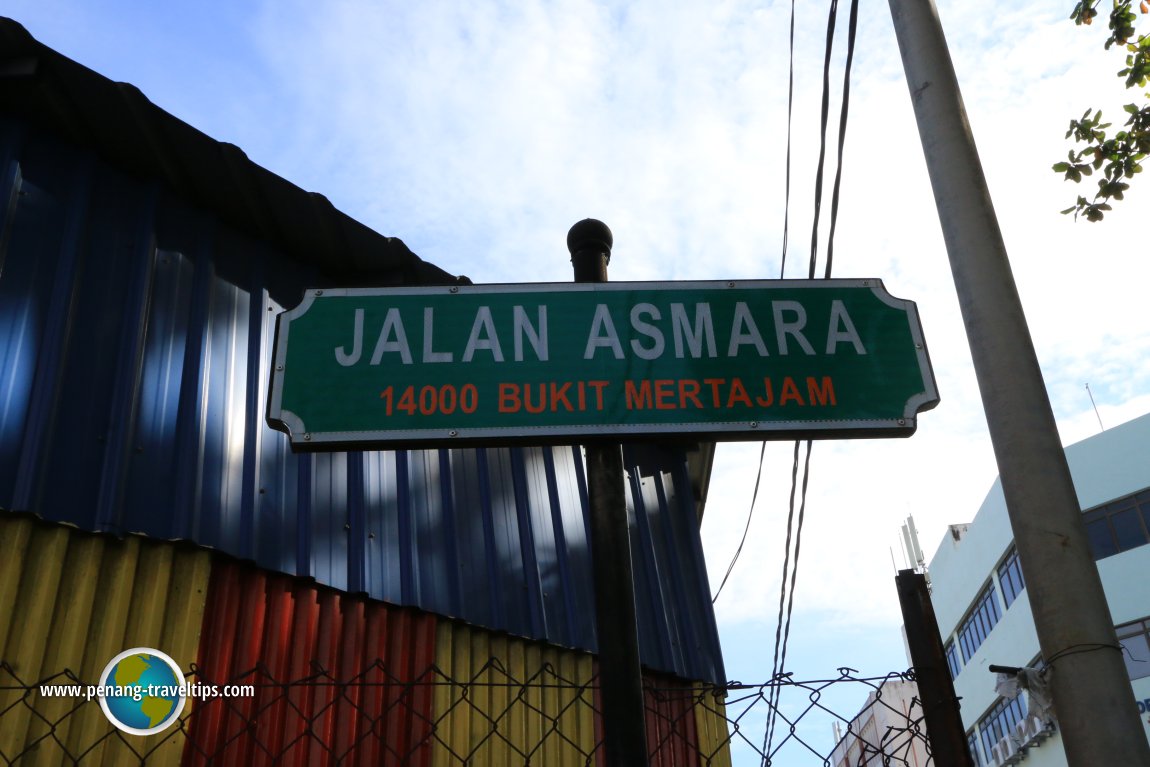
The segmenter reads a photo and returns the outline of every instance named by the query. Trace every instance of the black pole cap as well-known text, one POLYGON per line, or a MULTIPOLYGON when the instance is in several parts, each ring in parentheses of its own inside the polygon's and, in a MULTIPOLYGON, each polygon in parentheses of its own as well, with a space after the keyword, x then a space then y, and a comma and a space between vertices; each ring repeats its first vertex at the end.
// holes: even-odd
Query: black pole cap
POLYGON ((594 249, 598 252, 605 254, 609 262, 613 241, 613 237, 610 229, 606 224, 595 219, 588 218, 578 222, 572 226, 567 235, 567 246, 572 256, 581 251, 594 249))

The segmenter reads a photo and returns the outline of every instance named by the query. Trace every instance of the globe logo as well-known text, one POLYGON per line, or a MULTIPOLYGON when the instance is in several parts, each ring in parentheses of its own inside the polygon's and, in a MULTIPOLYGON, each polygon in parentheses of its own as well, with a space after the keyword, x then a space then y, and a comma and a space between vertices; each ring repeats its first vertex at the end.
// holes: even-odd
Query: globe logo
POLYGON ((100 706, 111 723, 122 731, 136 735, 151 735, 165 730, 177 720, 185 705, 187 689, 181 670, 172 658, 153 648, 137 647, 120 653, 109 662, 103 671, 99 684, 103 693, 99 697, 100 706))

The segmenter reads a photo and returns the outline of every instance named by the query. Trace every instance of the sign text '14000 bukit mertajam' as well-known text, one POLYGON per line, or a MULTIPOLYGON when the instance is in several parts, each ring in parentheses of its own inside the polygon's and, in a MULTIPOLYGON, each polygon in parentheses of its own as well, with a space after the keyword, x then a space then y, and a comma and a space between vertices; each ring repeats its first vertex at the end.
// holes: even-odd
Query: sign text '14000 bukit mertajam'
POLYGON ((918 413, 939 402, 914 303, 891 297, 878 279, 728 282, 526 284, 419 288, 308 290, 301 304, 278 318, 268 415, 270 425, 288 433, 294 446, 309 448, 413 446, 467 442, 542 443, 605 437, 620 439, 689 434, 695 438, 742 439, 910 435, 918 413))

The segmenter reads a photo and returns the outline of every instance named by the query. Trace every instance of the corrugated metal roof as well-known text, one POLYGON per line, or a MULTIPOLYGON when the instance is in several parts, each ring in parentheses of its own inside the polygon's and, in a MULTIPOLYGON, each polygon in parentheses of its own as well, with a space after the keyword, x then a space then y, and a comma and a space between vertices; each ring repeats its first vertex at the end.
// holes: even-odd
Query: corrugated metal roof
MULTIPOLYGON (((232 214, 258 222, 269 212, 200 206, 200 194, 160 166, 187 162, 185 143, 168 144, 147 168, 105 152, 149 179, 132 178, 72 141, 101 148, 115 127, 87 125, 79 115, 98 117, 100 101, 84 97, 82 109, 52 89, 75 95, 94 74, 38 46, 16 25, 0 23, 0 49, 9 77, 0 77, 0 114, 22 113, 0 119, 0 506, 95 531, 190 540, 280 572, 313 577, 322 584, 563 646, 594 650, 592 595, 582 456, 574 447, 292 454, 284 436, 263 423, 274 315, 299 301, 304 288, 343 278, 352 262, 287 258, 290 234, 248 225, 260 240, 232 227, 232 214), (37 128, 47 108, 75 118, 66 142, 37 128)), ((626 450, 642 658, 648 666, 687 678, 723 682, 724 674, 698 532, 693 490, 683 448, 634 448, 626 450)), ((107 86, 92 82, 112 112, 121 108, 107 86)), ((279 212, 276 197, 248 192, 279 212)), ((418 265, 410 264, 405 278, 425 278, 418 265)), ((378 275, 366 266, 356 279, 378 275)), ((223 183, 206 175, 197 184, 223 183)))
POLYGON ((139 763, 139 756, 151 751, 148 764, 178 764, 185 740, 180 729, 127 741, 115 730, 95 703, 87 705, 70 696, 42 697, 35 691, 21 703, 22 691, 2 689, 17 684, 97 684, 105 665, 123 650, 141 646, 162 649, 185 669, 195 660, 211 563, 208 551, 130 536, 123 539, 94 535, 20 515, 0 514, 0 662, 0 758, 11 764, 64 764, 64 755, 83 756, 87 764, 139 763))
POLYGON ((448 284, 459 279, 418 258, 399 239, 382 236, 335 209, 323 195, 308 193, 249 160, 237 146, 216 141, 155 106, 133 85, 111 81, 37 42, 18 22, 0 17, 0 114, 17 114, 77 145, 94 150, 100 156, 137 177, 155 179, 193 205, 213 212, 235 229, 266 242, 302 264, 322 265, 324 272, 340 284, 448 284))

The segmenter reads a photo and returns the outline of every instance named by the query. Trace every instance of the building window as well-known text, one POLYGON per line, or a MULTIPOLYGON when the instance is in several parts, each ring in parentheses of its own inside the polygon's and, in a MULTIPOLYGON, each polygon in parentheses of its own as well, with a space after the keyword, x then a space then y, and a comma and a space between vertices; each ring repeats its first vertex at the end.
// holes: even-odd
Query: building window
POLYGON ((956 679, 962 669, 957 650, 953 641, 949 641, 945 647, 945 653, 952 680, 956 679))
POLYGON ((1001 616, 993 582, 990 582, 976 599, 970 612, 960 625, 957 632, 959 644, 962 651, 963 662, 968 662, 996 624, 1001 616))
POLYGON ((1116 630, 1119 641, 1123 649, 1123 657, 1130 679, 1133 680, 1150 676, 1150 617, 1117 626, 1116 630))
POLYGON ((1085 512, 1084 521, 1094 556, 1097 560, 1150 543, 1150 488, 1085 512))
POLYGON ((985 754, 988 758, 992 748, 1004 737, 1013 732, 1018 723, 1025 718, 1027 711, 1026 697, 1020 694, 1012 700, 1000 699, 982 718, 977 725, 981 738, 985 754))
POLYGON ((974 731, 967 733, 968 737, 968 746, 974 761, 974 767, 982 767, 986 763, 980 750, 976 734, 974 731))
POLYGON ((1012 545, 1005 558, 998 568, 998 577, 1003 596, 1004 606, 1008 609, 1025 586, 1019 562, 1016 547, 1012 545))

